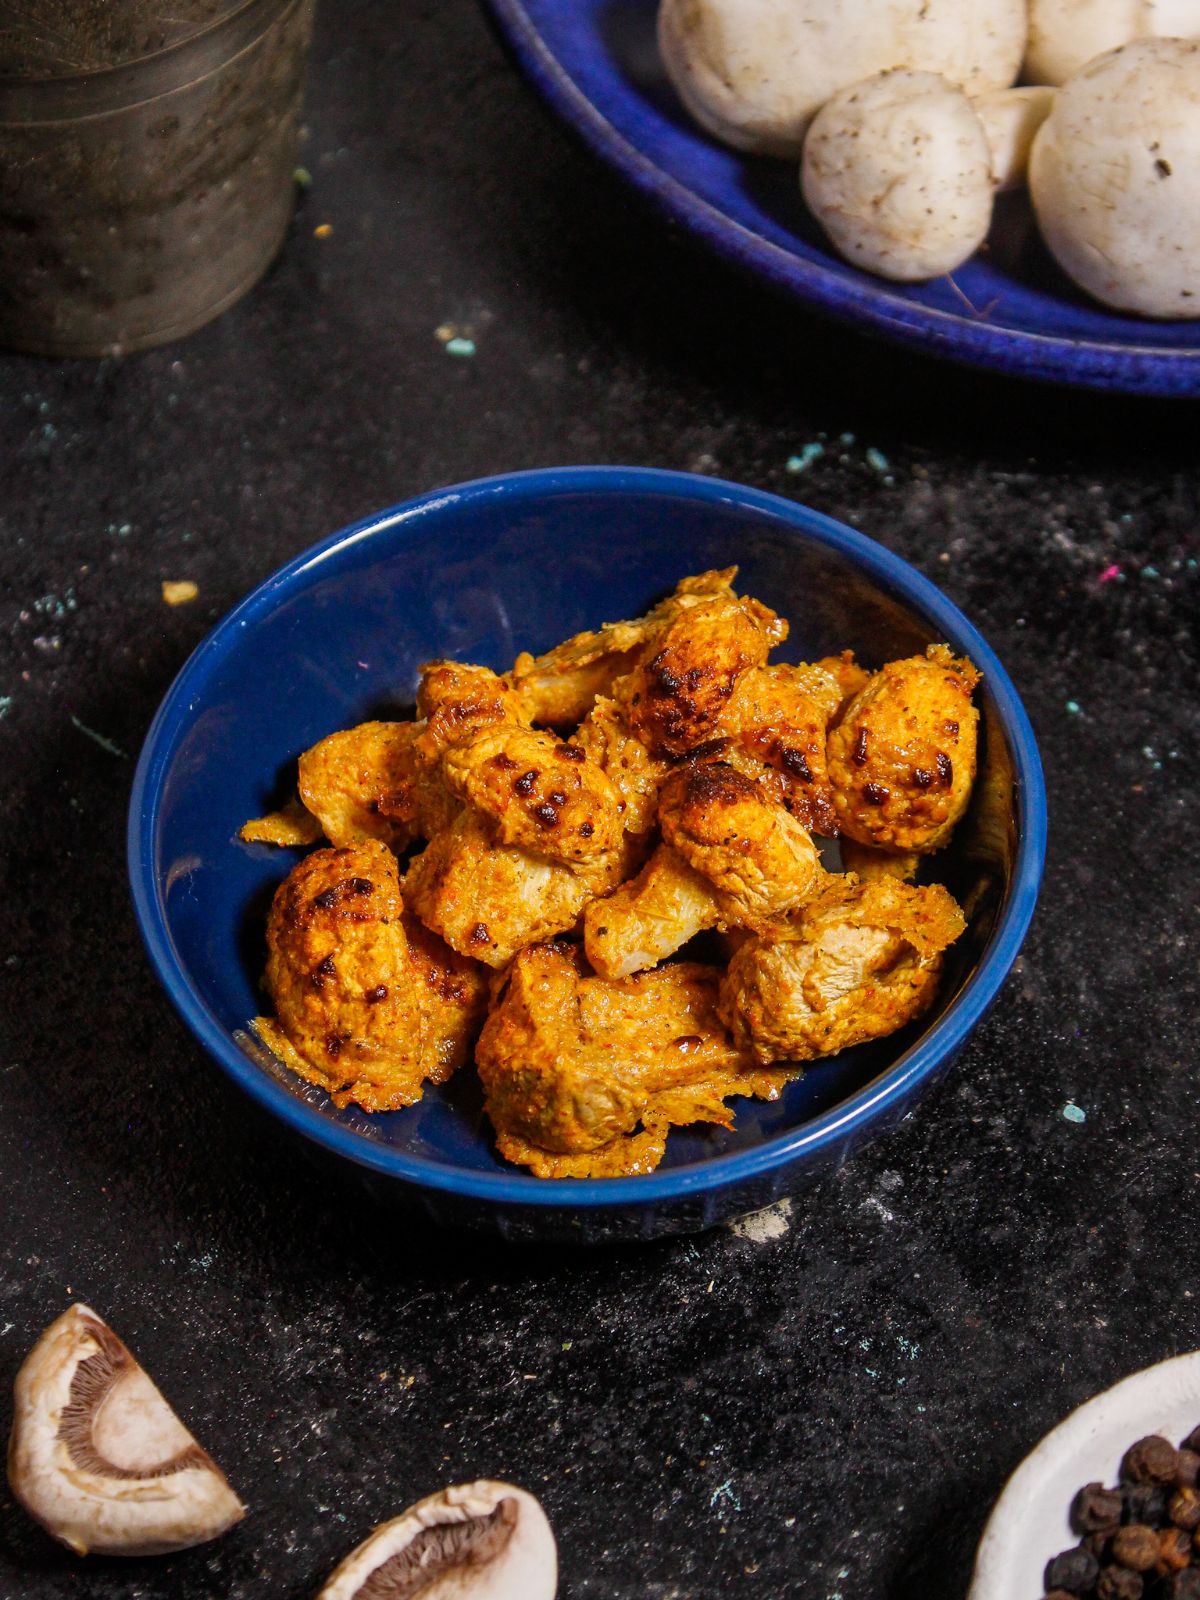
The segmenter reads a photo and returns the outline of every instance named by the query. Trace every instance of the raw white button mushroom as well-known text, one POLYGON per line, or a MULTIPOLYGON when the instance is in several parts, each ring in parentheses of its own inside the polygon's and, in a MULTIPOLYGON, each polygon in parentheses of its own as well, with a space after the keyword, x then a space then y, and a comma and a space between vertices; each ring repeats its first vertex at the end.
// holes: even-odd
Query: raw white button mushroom
POLYGON ((820 107, 838 90, 889 68, 902 67, 938 72, 976 95, 1014 83, 1021 63, 1026 33, 1026 0, 837 0, 661 0, 658 23, 660 50, 669 75, 682 100, 699 123, 734 148, 798 158, 806 128, 820 107))
POLYGON ((824 106, 812 124, 804 148, 801 181, 806 201, 840 253, 855 265, 895 281, 917 281, 949 273, 971 255, 986 238, 993 207, 991 156, 982 124, 963 91, 935 74, 900 70, 879 75, 842 91, 824 106))
POLYGON ((1134 40, 1169 37, 1195 38, 1200 35, 1200 0, 1030 0, 1028 44, 1024 72, 1030 83, 1054 85, 1063 84, 1097 56, 1134 40))
POLYGON ((216 1537, 242 1518, 245 1509, 221 1472, 180 1421, 121 1340, 85 1305, 75 1304, 47 1328, 21 1368, 15 1382, 15 1412, 8 1459, 8 1477, 14 1496, 48 1532, 79 1554, 150 1555, 184 1549, 216 1537))
POLYGON ((321 1591, 318 1600, 440 1600, 554 1600, 557 1587, 557 1554, 553 1533, 538 1501, 525 1491, 503 1482, 485 1480, 451 1487, 418 1502, 399 1517, 382 1525, 341 1563, 321 1591))
POLYGON ((1115 308, 1162 318, 1200 317, 1200 44, 1182 40, 1151 40, 1132 43, 1099 58, 1058 91, 1053 109, 1035 138, 1029 173, 1031 193, 1042 234, 1064 271, 1091 295, 1115 308))
POLYGON ((1023 186, 1026 180, 1029 156, 1036 133, 1052 107, 1055 91, 1052 87, 1032 86, 1002 90, 976 98, 973 103, 984 129, 991 154, 993 182, 999 192, 1023 186))

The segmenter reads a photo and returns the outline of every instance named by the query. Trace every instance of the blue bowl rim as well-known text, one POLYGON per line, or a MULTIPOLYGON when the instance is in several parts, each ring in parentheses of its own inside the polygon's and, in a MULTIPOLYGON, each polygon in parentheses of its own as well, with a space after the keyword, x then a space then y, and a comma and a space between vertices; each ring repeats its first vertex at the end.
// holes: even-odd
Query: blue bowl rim
POLYGON ((1046 839, 1046 796, 1035 735, 1015 689, 995 653, 965 616, 921 573, 871 538, 797 502, 727 481, 662 469, 580 466, 524 471, 480 479, 421 495, 355 523, 310 546, 260 583, 209 632, 181 668, 152 721, 139 758, 131 794, 127 836, 129 872, 135 911, 151 962, 174 1005, 197 1039, 241 1088, 294 1131, 352 1162, 420 1187, 517 1207, 612 1209, 677 1200, 747 1182, 805 1157, 827 1154, 854 1131, 886 1116, 956 1053, 997 995, 1019 951, 1035 908, 1044 862, 1046 839), (208 676, 236 638, 327 557, 361 541, 484 497, 506 498, 515 504, 564 494, 613 492, 675 496, 701 505, 732 502, 773 519, 852 561, 888 590, 918 608, 942 635, 980 666, 1011 746, 1016 780, 1018 846, 1010 888, 983 959, 938 1021, 878 1078, 838 1105, 773 1140, 697 1163, 633 1178, 548 1180, 515 1171, 479 1172, 456 1168, 364 1139, 271 1078, 244 1053, 192 985, 176 953, 155 880, 155 843, 163 778, 179 737, 202 699, 208 676))
POLYGON ((598 155, 654 203, 699 236, 710 248, 835 317, 864 326, 894 341, 961 363, 1041 381, 1124 393, 1179 397, 1200 393, 1200 350, 1146 342, 1138 344, 994 327, 971 317, 915 303, 883 282, 871 280, 832 260, 828 266, 802 258, 739 224, 651 159, 623 135, 566 71, 521 0, 484 0, 523 71, 553 110, 598 155))

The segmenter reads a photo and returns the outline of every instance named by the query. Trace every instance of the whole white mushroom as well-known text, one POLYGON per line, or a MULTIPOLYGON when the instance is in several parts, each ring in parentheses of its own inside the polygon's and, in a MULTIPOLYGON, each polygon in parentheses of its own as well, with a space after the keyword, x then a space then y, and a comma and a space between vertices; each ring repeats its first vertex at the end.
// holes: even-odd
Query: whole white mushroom
POLYGON ((804 146, 801 181, 806 201, 840 253, 855 265, 895 281, 917 281, 951 272, 981 245, 990 226, 993 198, 991 153, 983 127, 965 92, 939 75, 902 69, 884 73, 840 91, 821 109, 811 126, 804 146))
POLYGON ((698 122, 733 148, 798 158, 806 128, 821 106, 840 89, 887 69, 901 67, 937 72, 976 95, 1014 83, 1026 44, 1027 0, 838 0, 661 0, 657 23, 660 49, 668 74, 685 105, 698 122))
POLYGON ((1200 0, 1029 0, 1029 36, 1024 71, 1026 79, 1033 84, 1058 85, 1066 82, 1095 57, 1134 40, 1169 37, 1200 37, 1200 0))
POLYGON ((1035 138, 1029 172, 1031 194, 1041 231, 1052 253, 1071 278, 1097 299, 1115 308, 1162 318, 1200 317, 1200 42, 1166 39, 1132 42, 1097 59, 1058 91, 1053 109, 1035 138))

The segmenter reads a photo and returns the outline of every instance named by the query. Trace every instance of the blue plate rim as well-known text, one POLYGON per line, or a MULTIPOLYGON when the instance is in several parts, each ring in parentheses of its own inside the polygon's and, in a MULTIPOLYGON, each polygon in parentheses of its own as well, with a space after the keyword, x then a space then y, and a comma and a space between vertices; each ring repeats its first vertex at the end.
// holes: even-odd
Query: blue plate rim
POLYGON ((728 481, 664 469, 578 466, 522 471, 478 479, 427 493, 360 520, 303 550, 250 591, 198 644, 171 684, 147 732, 134 775, 127 824, 128 869, 136 916, 153 968, 188 1028, 234 1082, 296 1132, 357 1164, 423 1188, 514 1206, 600 1210, 643 1205, 726 1189, 790 1164, 805 1153, 824 1151, 892 1107, 957 1052, 997 995, 1021 947, 1036 905, 1045 859, 1047 818, 1044 778, 1033 728, 1006 670, 978 630, 929 579, 885 546, 804 504, 728 481), (1009 890, 984 959, 932 1028, 886 1071, 847 1100, 775 1139, 702 1162, 633 1178, 544 1180, 517 1171, 477 1172, 454 1168, 363 1139, 273 1079, 245 1054, 192 986, 175 951, 155 882, 155 839, 163 770, 211 668, 222 658, 229 643, 297 579, 333 554, 370 537, 400 529, 474 497, 495 496, 519 501, 552 495, 612 491, 674 495, 698 504, 730 502, 791 526, 865 568, 877 581, 915 605, 982 670, 1013 748, 1019 845, 1009 890))
POLYGON ((1200 394, 1200 350, 1073 339, 1015 329, 999 330, 969 317, 912 303, 880 281, 859 281, 842 268, 810 262, 744 227, 662 168, 620 133, 564 68, 521 0, 482 0, 526 76, 551 107, 591 149, 656 204, 724 256, 837 318, 874 330, 892 340, 969 366, 1000 371, 1044 382, 1163 397, 1182 397, 1200 394))

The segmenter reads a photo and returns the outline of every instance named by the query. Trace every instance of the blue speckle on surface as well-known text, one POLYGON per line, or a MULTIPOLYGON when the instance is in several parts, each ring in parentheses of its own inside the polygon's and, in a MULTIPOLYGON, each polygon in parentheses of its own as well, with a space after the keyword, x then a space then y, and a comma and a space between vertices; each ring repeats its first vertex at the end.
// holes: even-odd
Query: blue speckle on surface
POLYGON ((841 445, 848 446, 853 446, 856 442, 856 435, 852 432, 846 431, 839 436, 841 445))
POLYGON ((1062 1108, 1061 1114, 1064 1119, 1076 1125, 1083 1124, 1086 1120, 1086 1112, 1073 1101, 1068 1100, 1062 1108))
POLYGON ((0 720, 6 717, 11 708, 13 701, 12 696, 4 695, 0 697, 0 720))
POLYGON ((473 340, 459 336, 446 341, 444 347, 446 353, 452 356, 463 358, 473 357, 476 352, 476 346, 473 340))
POLYGON ((1080 713, 1081 707, 1077 701, 1071 699, 1065 702, 1065 710, 1070 714, 1075 715, 1080 713))
POLYGON ((1147 565, 1142 568, 1141 573, 1142 577, 1149 579, 1155 579, 1160 576, 1159 571, 1154 565, 1147 565))
POLYGON ((826 453, 824 447, 820 442, 810 442, 797 454, 790 456, 786 463, 786 470, 792 474, 802 474, 826 453))
POLYGON ((881 474, 888 472, 890 465, 888 458, 875 447, 869 447, 865 453, 867 464, 875 471, 881 474))

